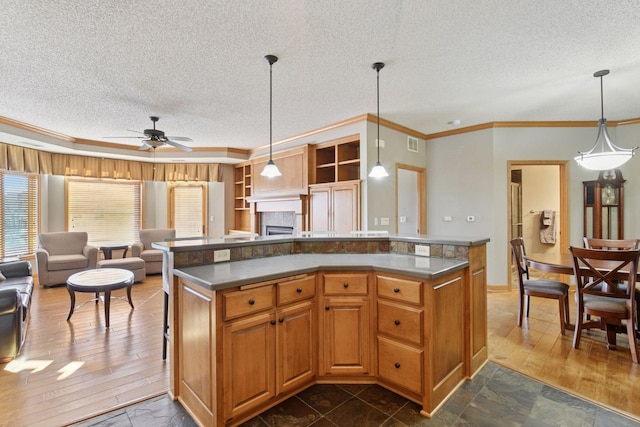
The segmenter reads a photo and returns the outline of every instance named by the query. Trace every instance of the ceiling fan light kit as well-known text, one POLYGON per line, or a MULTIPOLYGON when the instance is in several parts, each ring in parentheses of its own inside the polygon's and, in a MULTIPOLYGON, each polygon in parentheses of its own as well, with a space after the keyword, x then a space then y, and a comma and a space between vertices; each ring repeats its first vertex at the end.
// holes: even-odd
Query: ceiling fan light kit
POLYGON ((265 58, 269 63, 270 79, 269 87, 270 91, 269 98, 269 142, 269 160, 267 164, 264 168, 260 175, 271 178, 274 177, 281 176, 281 173, 278 168, 275 164, 272 157, 272 66, 278 59, 278 57, 274 55, 266 55, 265 58))
MULTIPOLYGON (((377 76, 377 142, 380 141, 380 102, 379 79, 379 71, 386 65, 381 62, 377 62, 372 64, 372 68, 376 70, 377 76)), ((369 177, 376 178, 380 178, 387 177, 388 173, 382 165, 380 161, 380 143, 377 143, 377 161, 375 165, 370 172, 369 177)))
POLYGON ((601 117, 598 122, 598 131, 595 143, 588 152, 579 152, 579 155, 574 158, 579 165, 591 170, 609 170, 617 168, 632 158, 635 152, 638 147, 627 149, 616 146, 612 141, 607 130, 607 121, 604 117, 603 102, 603 77, 609 73, 609 70, 601 70, 594 73, 594 77, 600 77, 601 117), (595 150, 599 148, 599 152, 595 150))

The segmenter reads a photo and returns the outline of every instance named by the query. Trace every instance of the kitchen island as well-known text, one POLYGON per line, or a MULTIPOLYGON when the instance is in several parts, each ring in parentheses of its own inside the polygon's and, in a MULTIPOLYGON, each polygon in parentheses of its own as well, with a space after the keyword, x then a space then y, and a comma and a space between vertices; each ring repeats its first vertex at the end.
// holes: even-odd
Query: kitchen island
POLYGON ((356 236, 284 237, 221 240, 207 239, 154 243, 154 247, 165 250, 164 270, 170 294, 170 331, 171 393, 201 425, 226 426, 238 425, 315 383, 376 383, 420 404, 424 415, 431 416, 464 381, 470 379, 486 361, 486 239, 475 239, 360 235, 356 236), (429 247, 430 257, 415 256, 416 245, 429 247), (212 262, 223 257, 230 262, 212 262))

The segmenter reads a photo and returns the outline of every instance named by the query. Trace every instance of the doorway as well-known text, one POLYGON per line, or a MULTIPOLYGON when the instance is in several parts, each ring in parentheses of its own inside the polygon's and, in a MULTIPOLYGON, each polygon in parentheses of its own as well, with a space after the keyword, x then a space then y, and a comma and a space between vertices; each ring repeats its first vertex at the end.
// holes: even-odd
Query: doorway
MULTIPOLYGON (((568 205, 568 161, 509 161, 508 166, 509 187, 508 194, 508 240, 519 237, 523 238, 528 253, 566 253, 568 249, 568 205), (545 211, 553 214, 553 231, 550 236, 548 227, 541 227, 542 216, 545 211)), ((517 289, 517 277, 512 264, 511 247, 507 250, 509 278, 508 289, 517 289)), ((553 277, 541 272, 532 271, 531 274, 541 273, 540 278, 562 280, 559 276, 553 277)))
POLYGON ((396 217, 396 229, 398 234, 406 234, 411 235, 422 234, 426 234, 426 169, 404 164, 396 164, 396 204, 397 208, 396 217))

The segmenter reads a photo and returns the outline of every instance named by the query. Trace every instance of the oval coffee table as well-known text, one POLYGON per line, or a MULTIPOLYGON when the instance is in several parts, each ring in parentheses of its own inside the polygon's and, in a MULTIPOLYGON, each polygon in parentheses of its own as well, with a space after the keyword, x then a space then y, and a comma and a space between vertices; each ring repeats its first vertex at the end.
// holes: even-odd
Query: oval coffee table
POLYGON ((70 295, 71 301, 70 309, 67 321, 71 318, 75 308, 75 292, 88 292, 96 294, 96 305, 99 301, 99 294, 104 292, 105 318, 106 327, 109 328, 109 316, 111 295, 111 291, 119 289, 126 288, 129 305, 134 308, 131 298, 131 287, 134 282, 134 275, 131 271, 115 268, 100 268, 102 269, 89 270, 76 273, 69 277, 67 281, 67 289, 70 295))

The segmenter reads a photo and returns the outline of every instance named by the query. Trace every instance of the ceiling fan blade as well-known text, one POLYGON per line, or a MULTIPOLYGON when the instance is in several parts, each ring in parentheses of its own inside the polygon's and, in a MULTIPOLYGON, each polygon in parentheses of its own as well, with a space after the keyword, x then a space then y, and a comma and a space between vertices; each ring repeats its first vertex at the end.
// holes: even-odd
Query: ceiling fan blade
POLYGON ((164 142, 167 144, 180 149, 186 152, 191 152, 192 150, 192 148, 186 146, 178 143, 174 141, 167 139, 164 142))
POLYGON ((144 136, 106 136, 102 138, 106 138, 119 139, 131 138, 140 139, 144 138, 144 136))
POLYGON ((170 140, 177 141, 191 142, 193 141, 192 139, 188 137, 172 136, 166 136, 166 138, 170 140))
POLYGON ((150 149, 150 147, 145 143, 144 143, 137 149, 140 151, 146 151, 150 149))
POLYGON ((141 134, 145 135, 143 134, 145 133, 136 130, 128 129, 127 130, 127 131, 136 133, 141 134))

